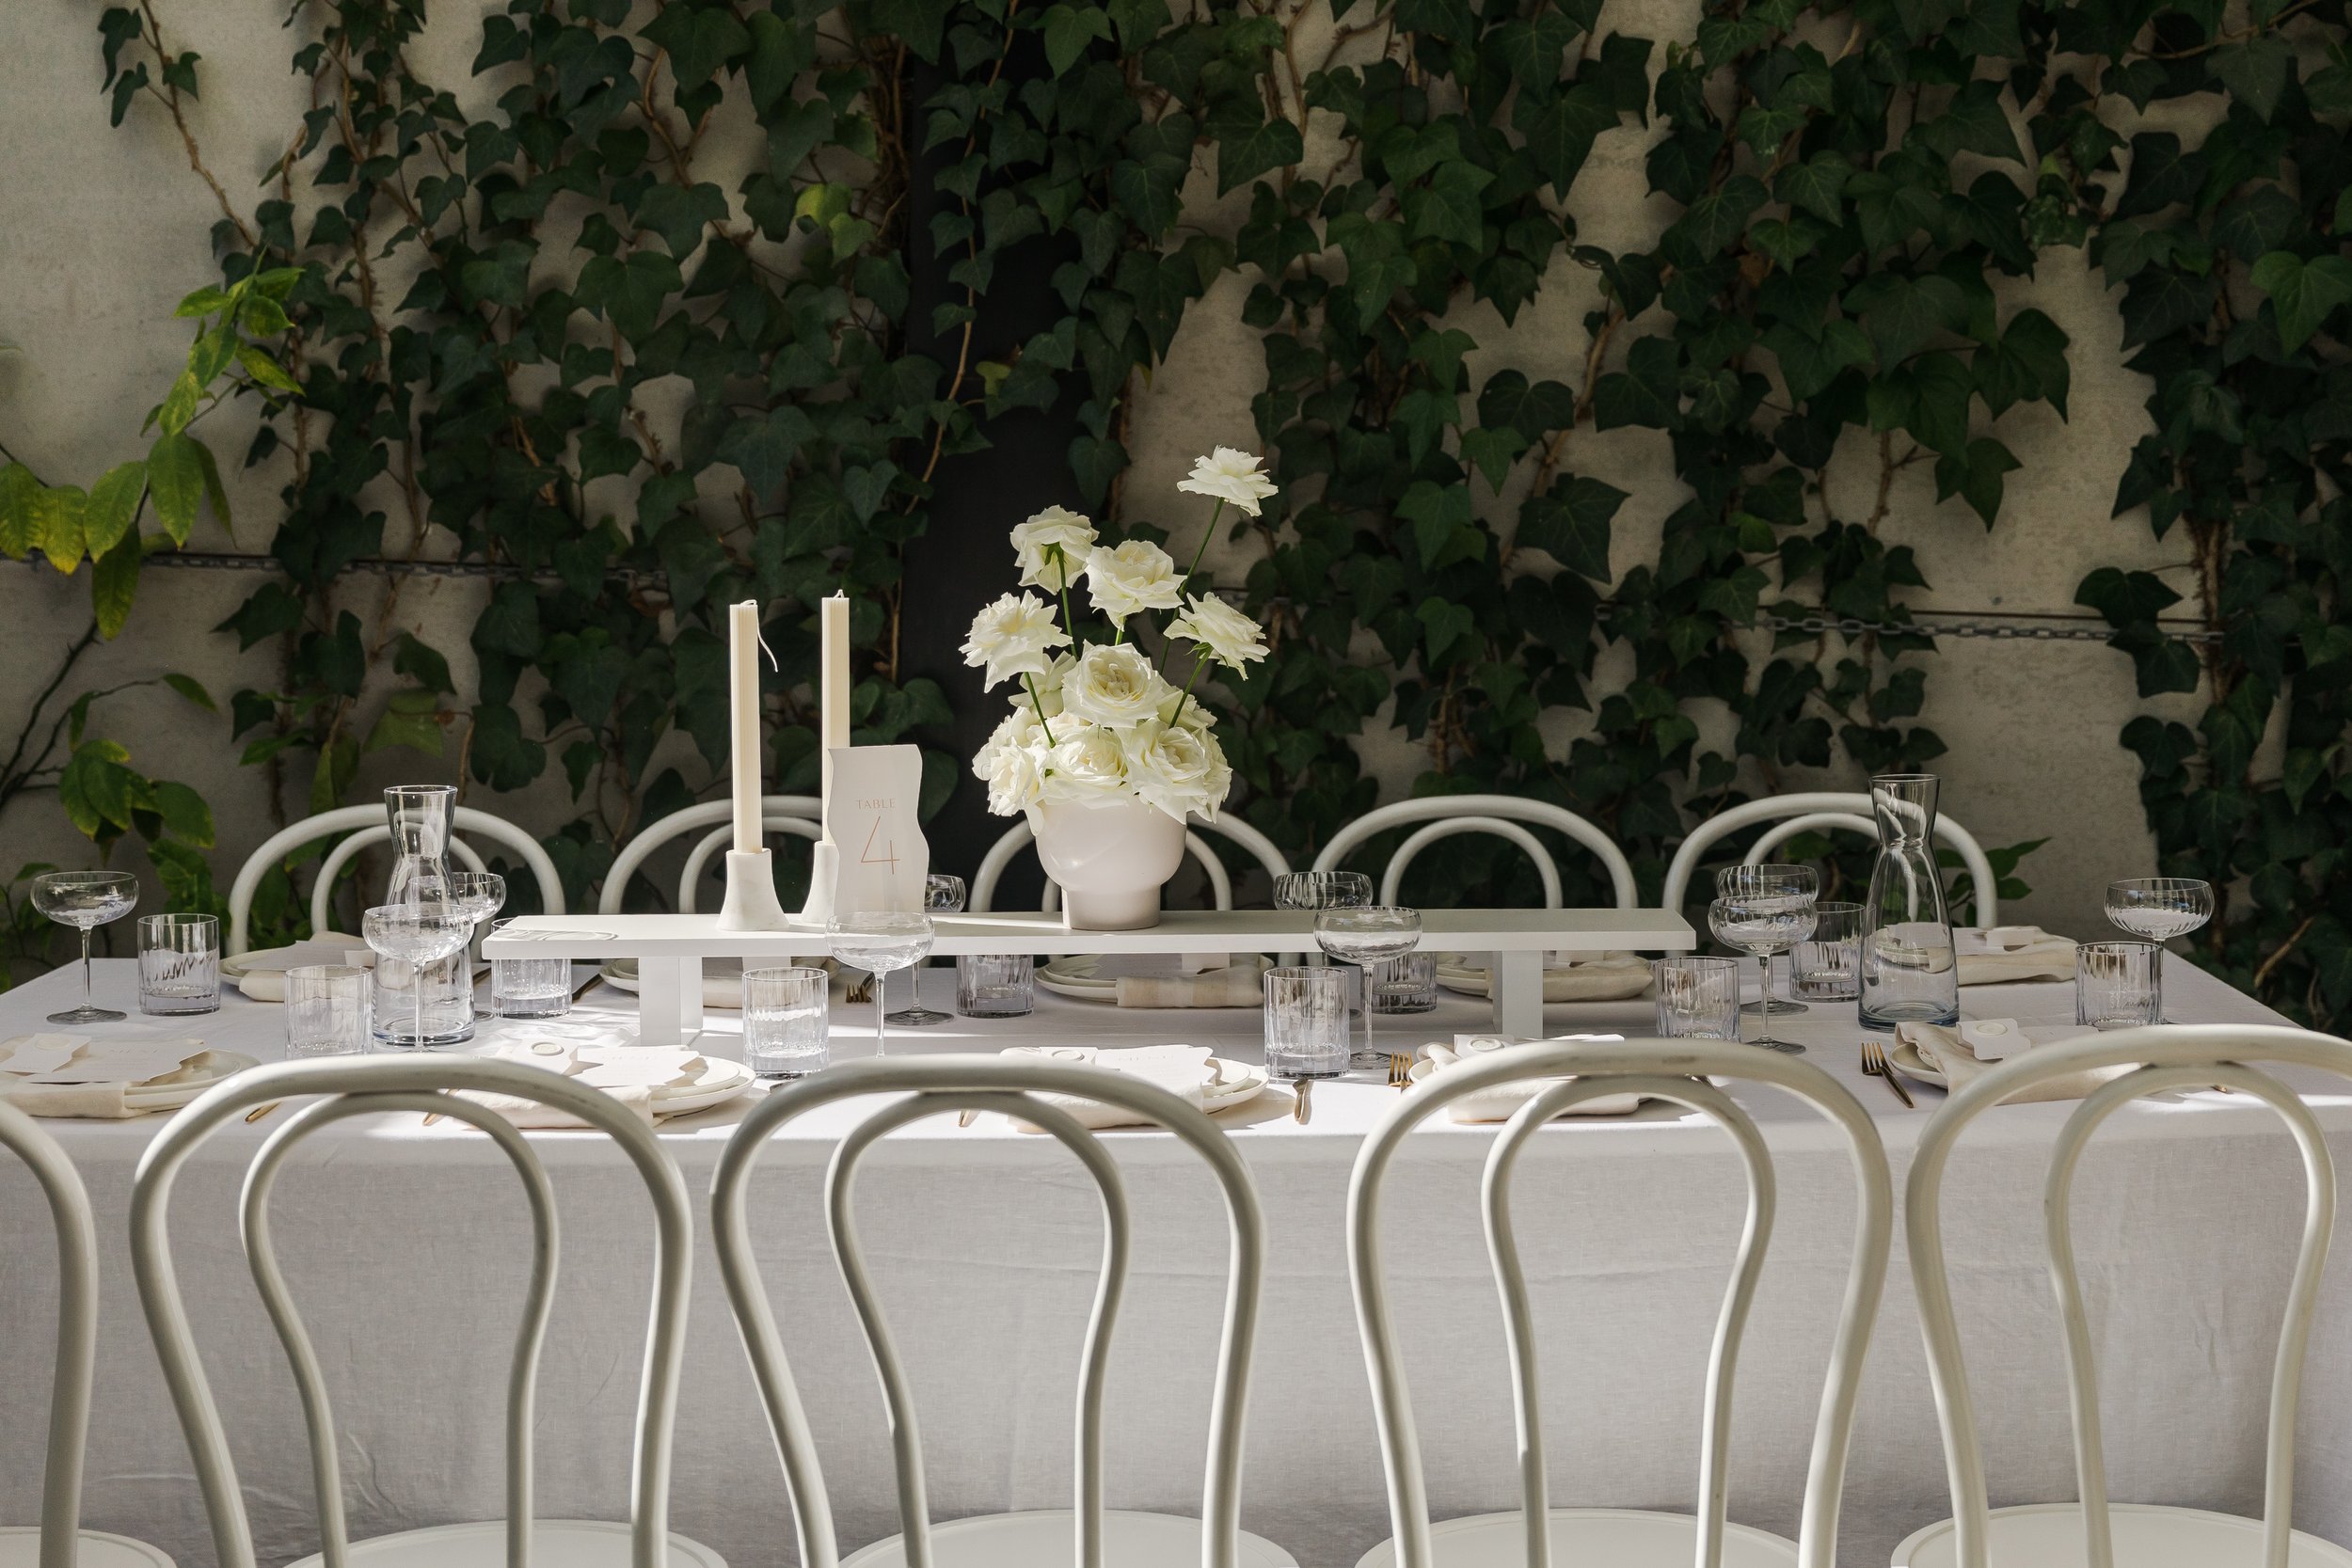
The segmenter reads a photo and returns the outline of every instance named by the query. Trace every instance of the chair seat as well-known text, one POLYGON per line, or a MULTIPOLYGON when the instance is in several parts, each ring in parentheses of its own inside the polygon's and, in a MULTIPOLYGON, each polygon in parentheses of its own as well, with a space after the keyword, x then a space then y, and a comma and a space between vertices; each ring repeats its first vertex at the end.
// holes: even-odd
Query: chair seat
MULTIPOLYGON (((2261 1568, 2263 1536, 2262 1521, 2199 1510, 2140 1504, 2114 1504, 2110 1509, 2116 1562, 2137 1568, 2261 1568)), ((1999 1568, 2075 1568, 2087 1562, 2081 1506, 2072 1501, 1991 1510, 1987 1557, 1999 1568)), ((1893 1568, 1956 1568, 1958 1557, 1954 1525, 1948 1518, 1916 1532, 1896 1548, 1893 1568)), ((2352 1568, 2352 1552, 2299 1531, 2292 1535, 2287 1561, 2291 1568, 2352 1568)))
MULTIPOLYGON (((505 1523, 500 1520, 425 1528, 351 1543, 350 1561, 374 1568, 505 1568, 505 1523)), ((536 1520, 532 1529, 533 1561, 542 1568, 630 1568, 631 1528, 626 1522, 536 1520)), ((672 1568, 728 1568, 723 1558, 711 1549, 673 1531, 669 1538, 672 1568)), ((324 1557, 314 1554, 291 1564, 289 1568, 320 1568, 324 1557)))
MULTIPOLYGON (((176 1568, 172 1559, 160 1549, 138 1540, 105 1532, 84 1530, 78 1532, 76 1568, 176 1568)), ((40 1534, 38 1527, 0 1527, 0 1568, 38 1568, 40 1534)))
MULTIPOLYGON (((1549 1542, 1554 1562, 1605 1564, 1610 1568, 1687 1568, 1694 1558, 1698 1524, 1693 1516, 1641 1511, 1558 1509, 1549 1514, 1549 1542)), ((1514 1511, 1444 1520, 1431 1525, 1431 1544, 1437 1568, 1525 1568, 1526 1536, 1523 1512, 1514 1511)), ((1799 1561, 1795 1544, 1756 1528, 1730 1523, 1726 1528, 1722 1568, 1785 1568, 1799 1561)), ((1392 1568, 1398 1558, 1393 1540, 1381 1543, 1358 1560, 1357 1568, 1392 1568)))
MULTIPOLYGON (((935 1568, 1065 1568, 1074 1562, 1073 1513, 1063 1509, 972 1517, 933 1526, 930 1533, 935 1568)), ((1198 1568, 1201 1556, 1200 1523, 1197 1519, 1138 1512, 1105 1511, 1104 1520, 1104 1557, 1119 1568, 1198 1568)), ((1297 1568, 1294 1557, 1271 1543, 1243 1531, 1239 1534, 1238 1568, 1297 1568)), ((841 1560, 840 1568, 903 1568, 906 1560, 901 1538, 895 1536, 865 1547, 841 1560)))

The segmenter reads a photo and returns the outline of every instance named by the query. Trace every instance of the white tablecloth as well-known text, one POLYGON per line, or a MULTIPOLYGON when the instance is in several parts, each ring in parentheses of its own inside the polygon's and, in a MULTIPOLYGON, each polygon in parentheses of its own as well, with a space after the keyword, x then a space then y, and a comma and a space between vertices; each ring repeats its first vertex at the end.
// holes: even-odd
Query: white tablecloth
MULTIPOLYGON (((501 1390, 529 1235, 519 1195, 486 1139, 405 1117, 324 1133, 279 1184, 279 1243, 338 1399, 355 1533, 500 1513, 501 1390)), ((2265 1111, 2211 1097, 2125 1112, 2088 1159, 2075 1203, 2090 1315, 2103 1347, 2113 1496, 2257 1512, 2266 1381, 2302 1197, 2290 1143, 2265 1111)), ((1091 1185, 1054 1144, 990 1119, 920 1124, 871 1158, 861 1184, 868 1246, 919 1394, 936 1514, 1067 1505, 1076 1354, 1100 1239, 1091 1185)), ((1579 1124, 1544 1135, 1520 1176, 1521 1229, 1540 1323, 1557 1503, 1690 1509, 1705 1350, 1740 1220, 1742 1182, 1724 1138, 1706 1126, 1666 1117, 1579 1124)), ((1261 1186, 1272 1262, 1248 1423, 1244 1523, 1315 1568, 1343 1568, 1387 1532, 1385 1495, 1344 1273, 1342 1206, 1360 1132, 1395 1095, 1377 1082, 1323 1084, 1304 1128, 1277 1097, 1225 1114, 1261 1186)), ((1475 1211, 1487 1131, 1438 1125, 1414 1140, 1392 1179, 1391 1251, 1434 1509, 1440 1517, 1517 1504, 1504 1344, 1475 1211)), ((1997 1504, 2073 1497, 2060 1346, 2042 1265, 2042 1155, 2068 1106, 1996 1110, 1953 1162, 1949 1233, 1997 1504)), ((1196 1513, 1226 1243, 1213 1183, 1163 1135, 1114 1134, 1140 1235, 1110 1380, 1112 1505, 1196 1513)), ((533 1134, 562 1190, 564 1279, 541 1383, 539 1501, 548 1515, 621 1517, 649 1274, 647 1210, 626 1165, 593 1133, 533 1134)), ((1781 1165, 1781 1216, 1740 1370, 1730 1490, 1733 1519, 1790 1534, 1852 1219, 1845 1159, 1825 1125, 1771 1093, 1747 1095, 1781 1165)), ((882 1405, 816 1211, 818 1183, 848 1109, 796 1129, 765 1157, 755 1209, 768 1275, 824 1456, 844 1551, 896 1530, 882 1405)), ((176 1256, 269 1561, 315 1549, 297 1402, 234 1240, 235 1191, 267 1122, 225 1132, 179 1182, 176 1256)), ((211 1558, 186 1454, 142 1327, 120 1237, 134 1163, 161 1121, 50 1123, 83 1169, 102 1219, 104 1307, 86 1522, 151 1539, 192 1565, 211 1558)), ((699 1266, 678 1433, 674 1524, 747 1568, 793 1560, 784 1491, 708 1251, 699 1266)), ((1875 1568, 1903 1533, 1947 1512, 1939 1446, 1899 1242, 1862 1402, 1839 1562, 1875 1568)), ((0 1384, 14 1394, 0 1433, 0 1522, 37 1517, 53 1285, 46 1216, 22 1171, 0 1168, 0 1384)), ((1041 994, 1033 1017, 908 1031, 910 1048, 986 1051, 1023 1041, 1197 1042, 1254 1058, 1257 1012, 1128 1012, 1041 994)), ((2339 1280, 2324 1299, 2302 1420, 2300 1526, 2352 1541, 2352 1319, 2339 1280)), ((1784 1024, 1879 1116, 1899 1175, 1934 1091, 1909 1113, 1858 1069, 1851 1008, 1828 1004, 1784 1024)), ((216 1016, 119 1024, 277 1057, 281 1014, 233 995, 216 1016)), ((2167 974, 2175 1019, 2279 1022, 2275 1014, 2175 959, 2167 974)), ((1972 987, 1970 1015, 2071 1018, 2069 986, 1972 987)), ((663 1133, 699 1195, 736 1117, 722 1109, 663 1133)), ((80 976, 63 972, 0 997, 0 1037, 75 998, 80 976)), ((1454 997, 1424 1020, 1382 1021, 1386 1046, 1484 1027, 1485 1002, 1454 997)), ((1548 1007, 1549 1028, 1647 1031, 1647 1001, 1548 1007)), ((2322 1101, 2342 1159, 2352 1155, 2352 1106, 2340 1088, 2322 1101)), ((871 1049, 869 1008, 838 1010, 837 1049, 871 1049)), ((131 1006, 131 964, 99 965, 101 1001, 131 1006)), ((931 970, 925 1001, 947 1006, 953 973, 931 970)), ((621 1020, 629 999, 605 990, 590 1000, 621 1020)))

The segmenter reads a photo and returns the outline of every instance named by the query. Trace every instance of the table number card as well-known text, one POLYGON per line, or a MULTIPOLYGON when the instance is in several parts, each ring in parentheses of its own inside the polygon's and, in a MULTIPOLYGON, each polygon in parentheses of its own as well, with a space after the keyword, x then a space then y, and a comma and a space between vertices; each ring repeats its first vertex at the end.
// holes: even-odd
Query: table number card
POLYGON ((828 750, 833 771, 824 804, 824 829, 836 849, 837 870, 833 910, 837 915, 861 911, 923 911, 929 845, 916 817, 922 777, 921 751, 914 745, 845 747, 828 750))

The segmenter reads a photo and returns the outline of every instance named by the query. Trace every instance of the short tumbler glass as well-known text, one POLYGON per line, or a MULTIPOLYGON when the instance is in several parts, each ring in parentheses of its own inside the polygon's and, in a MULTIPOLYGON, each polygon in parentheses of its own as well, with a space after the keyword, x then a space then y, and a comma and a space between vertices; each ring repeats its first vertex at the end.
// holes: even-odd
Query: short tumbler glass
MULTIPOLYGON (((571 961, 568 958, 498 958, 492 962, 493 1012, 504 1018, 541 1019, 564 1016, 571 1010, 572 977, 571 961)), ((509 919, 493 922, 490 930, 494 935, 512 923, 509 919)))
POLYGON ((1859 995, 1859 969, 1862 906, 1851 902, 1817 901, 1813 907, 1816 918, 1812 935, 1792 947, 1790 958, 1790 994, 1800 1000, 1857 1000, 1859 995))
POLYGON ((1263 1020, 1265 1064, 1271 1075, 1286 1079, 1337 1077, 1350 1067, 1349 1013, 1344 970, 1331 966, 1285 966, 1269 969, 1263 976, 1263 1020))
POLYGON ((1365 967, 1363 972, 1370 985, 1369 1006, 1372 1012, 1386 1015, 1414 1014, 1433 1011, 1437 1006, 1436 954, 1426 951, 1416 951, 1393 959, 1378 961, 1365 967))
POLYGON ((1030 955, 970 955, 957 958, 957 1013, 978 1018, 1027 1016, 1034 1010, 1035 963, 1030 955))
POLYGON ((2162 1022, 2161 964, 2163 950, 2160 944, 2134 940, 2078 943, 2075 980, 2077 1022, 2104 1030, 2162 1022))
POLYGON ((373 974, 368 969, 347 965, 307 965, 287 970, 284 982, 288 1052, 291 1058, 367 1053, 373 1043, 373 974))
POLYGON ((1740 1040, 1740 961, 1732 958, 1703 957, 1677 957, 1653 960, 1657 1032, 1661 1037, 1740 1040))
POLYGON ((164 913, 139 917, 137 930, 140 1011, 154 1015, 177 1015, 211 1012, 219 1009, 219 925, 215 916, 204 913, 164 913))
POLYGON ((829 1066, 829 975, 823 969, 811 967, 748 968, 741 978, 745 1062, 759 1079, 798 1079, 829 1066))

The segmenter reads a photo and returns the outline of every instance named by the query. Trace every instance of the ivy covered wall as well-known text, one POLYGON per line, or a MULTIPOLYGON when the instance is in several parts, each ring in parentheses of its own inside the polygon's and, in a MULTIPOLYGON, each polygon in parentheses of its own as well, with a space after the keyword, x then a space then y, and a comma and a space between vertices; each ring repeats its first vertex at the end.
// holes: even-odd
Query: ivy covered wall
MULTIPOLYGON (((1110 530, 1160 531, 1183 458, 1215 440, 1268 451, 1283 500, 1211 547, 1208 567, 1277 630, 1276 656, 1221 690, 1245 816, 1302 848, 1385 792, 1494 787, 1555 799, 1607 824, 1652 882, 1686 822, 1736 797, 1919 764, 1953 778, 1952 809, 1993 843, 2055 837, 2023 869, 2079 930, 2106 877, 2162 864, 2233 884, 2213 958, 2285 1007, 2328 1017, 2352 1004, 2335 664, 2352 649, 2336 600, 2345 387, 2336 338, 2352 277, 2337 238, 2346 99, 2342 7, 1718 4, 1692 9, 1518 0, 1203 7, 879 0, 847 6, 563 0, 494 11, 311 0, 278 36, 156 8, 110 10, 84 57, 120 132, 72 155, 94 187, 119 163, 176 158, 212 229, 186 238, 185 285, 298 267, 277 352, 303 390, 266 421, 216 423, 242 519, 229 548, 271 553, 278 571, 166 591, 219 613, 130 622, 129 642, 239 650, 206 743, 243 756, 279 814, 359 797, 390 773, 448 775, 547 832, 580 896, 633 826, 707 790, 725 753, 716 607, 756 592, 787 672, 770 697, 779 788, 810 779, 808 601, 841 585, 858 598, 860 737, 944 739, 954 690, 907 664, 906 584, 940 548, 956 462, 1019 420, 1069 421, 1056 474, 1110 530), (2061 611, 2078 604, 2109 621, 2121 651, 1932 639, 1932 610, 2061 611), (412 556, 491 565, 498 578, 388 576, 412 556), (1047 307, 1008 340, 1002 301, 1043 277, 1047 307)), ((1513 867, 1469 857, 1426 896, 1513 897, 1513 867)), ((164 772, 178 718, 126 736, 132 763, 164 772)), ((70 639, 69 594, 10 578, 70 639)), ((1002 497, 1000 530, 1058 492, 1002 497)))

